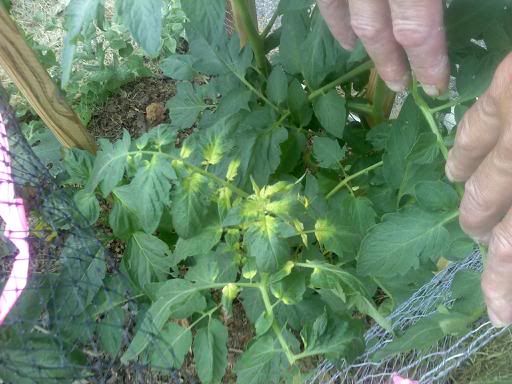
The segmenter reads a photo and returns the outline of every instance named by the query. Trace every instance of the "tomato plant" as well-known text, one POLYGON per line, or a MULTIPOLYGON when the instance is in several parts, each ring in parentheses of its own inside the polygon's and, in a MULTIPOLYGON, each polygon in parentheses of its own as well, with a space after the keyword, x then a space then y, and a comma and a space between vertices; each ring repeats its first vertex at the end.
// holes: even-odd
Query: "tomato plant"
MULTIPOLYGON (((106 305, 100 296, 90 303, 95 321, 119 326, 98 334, 107 351, 125 363, 136 362, 160 368, 180 368, 191 349, 199 377, 203 383, 220 383, 226 371, 228 331, 224 319, 232 314, 233 300, 240 301, 254 328, 253 340, 239 358, 234 369, 240 383, 274 383, 301 376, 301 361, 312 358, 351 359, 364 350, 363 330, 374 321, 389 330, 387 314, 438 271, 440 262, 460 260, 475 247, 460 229, 457 219, 462 186, 450 185, 444 176, 444 162, 455 131, 442 123, 444 114, 453 110, 456 121, 488 84, 496 65, 511 45, 509 0, 491 4, 474 0, 454 0, 447 3, 446 24, 457 94, 436 100, 429 99, 415 83, 395 119, 389 119, 382 109, 382 89, 369 98, 367 85, 372 65, 361 46, 353 52, 344 51, 332 37, 312 1, 281 0, 277 12, 283 24, 274 31, 260 35, 245 17, 249 43, 241 49, 239 36, 225 33, 225 0, 194 0, 181 2, 187 19, 185 30, 189 46, 188 53, 168 56, 160 62, 164 74, 177 80, 177 94, 166 104, 172 120, 135 139, 126 134, 114 144, 102 139, 96 157, 79 150, 68 150, 63 161, 71 184, 82 186, 73 199, 91 225, 102 218, 126 247, 119 272, 129 277, 131 296, 139 307, 138 323, 129 342, 122 347, 123 307, 106 305), (175 145, 178 132, 189 129, 193 131, 180 147, 175 145), (106 213, 100 209, 100 199, 107 201, 112 208, 106 213)), ((439 309, 390 343, 377 357, 421 347, 466 329, 484 312, 477 273, 458 275, 452 288, 453 306, 439 309)), ((123 17, 134 38, 149 53, 156 54, 160 46, 160 1, 119 1, 123 17)), ((81 10, 79 22, 94 17, 94 9, 81 10)), ((243 1, 234 3, 244 15, 243 1)), ((114 284, 115 273, 106 284, 114 284)))

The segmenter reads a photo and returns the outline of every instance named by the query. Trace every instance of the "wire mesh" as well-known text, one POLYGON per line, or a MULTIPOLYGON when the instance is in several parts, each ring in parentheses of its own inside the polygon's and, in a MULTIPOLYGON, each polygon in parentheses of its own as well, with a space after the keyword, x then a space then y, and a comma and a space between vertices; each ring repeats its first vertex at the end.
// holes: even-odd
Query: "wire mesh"
MULTIPOLYGON (((432 383, 447 383, 449 373, 469 359, 472 355, 497 337, 509 331, 508 328, 498 329, 493 327, 485 317, 476 322, 471 330, 461 337, 447 336, 438 343, 426 350, 416 350, 387 358, 381 361, 373 361, 372 356, 393 340, 393 335, 377 325, 368 330, 365 336, 366 345, 370 346, 364 354, 351 364, 344 362, 323 362, 308 383, 329 384, 339 383, 358 384, 391 383, 395 374, 416 380, 423 384, 432 383)), ((397 308, 389 317, 393 332, 402 332, 435 312, 440 305, 449 306, 452 300, 450 295, 451 285, 456 274, 461 271, 482 271, 481 254, 477 250, 462 262, 454 264, 437 275, 428 283, 416 292, 412 297, 397 308)))

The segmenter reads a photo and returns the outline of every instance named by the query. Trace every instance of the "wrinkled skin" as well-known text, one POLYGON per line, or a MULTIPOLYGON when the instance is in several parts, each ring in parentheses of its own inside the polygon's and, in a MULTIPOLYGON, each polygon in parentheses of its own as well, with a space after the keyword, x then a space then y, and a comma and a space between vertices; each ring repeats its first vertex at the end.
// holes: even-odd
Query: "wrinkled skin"
MULTIPOLYGON (((489 245, 488 259, 482 279, 482 287, 486 300, 489 316, 494 325, 501 326, 512 324, 512 92, 512 53, 499 66, 489 89, 467 112, 459 125, 454 146, 450 152, 446 167, 446 174, 451 181, 465 183, 465 192, 460 208, 460 224, 463 229, 478 242, 489 245)), ((399 91, 407 88, 411 80, 411 70, 429 95, 436 96, 447 90, 449 78, 449 66, 443 22, 443 0, 317 0, 320 11, 334 36, 345 49, 352 49, 359 37, 373 61, 380 75, 392 90, 399 91)))

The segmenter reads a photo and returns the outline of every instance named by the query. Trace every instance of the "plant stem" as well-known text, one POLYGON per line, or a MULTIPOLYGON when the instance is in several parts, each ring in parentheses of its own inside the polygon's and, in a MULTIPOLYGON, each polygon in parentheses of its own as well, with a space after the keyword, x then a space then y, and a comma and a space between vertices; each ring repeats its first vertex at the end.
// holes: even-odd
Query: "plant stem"
POLYGON ((354 111, 363 113, 368 115, 372 115, 374 113, 374 109, 372 105, 368 103, 364 103, 351 101, 347 101, 347 108, 354 111))
POLYGON ((118 302, 113 303, 107 308, 93 313, 92 317, 96 317, 102 314, 111 310, 116 307, 123 305, 132 300, 145 296, 144 294, 137 294, 137 295, 127 298, 118 302))
MULTIPOLYGON (((432 111, 426 102, 421 96, 418 91, 418 87, 416 79, 413 82, 412 92, 414 100, 424 116, 432 132, 433 132, 437 139, 438 146, 446 162, 448 158, 448 150, 441 133, 436 122, 432 111)), ((462 197, 464 193, 463 187, 459 184, 455 183, 454 186, 459 196, 462 197)))
MULTIPOLYGON (((352 187, 348 181, 346 184, 346 186, 347 188, 352 197, 356 198, 353 190, 352 187)), ((347 179, 348 177, 348 176, 342 164, 341 166, 341 170, 343 174, 344 179, 347 179)))
POLYGON ((436 136, 437 140, 438 146, 445 160, 447 160, 448 156, 448 150, 444 142, 443 137, 440 131, 428 104, 426 102, 421 96, 418 91, 418 87, 416 79, 413 82, 412 92, 414 100, 424 116, 432 132, 436 136))
POLYGON ((234 10, 240 17, 240 22, 243 23, 246 34, 247 32, 247 37, 252 47, 255 57, 258 68, 266 75, 267 73, 267 63, 265 55, 264 50, 263 40, 259 34, 247 6, 246 0, 234 0, 232 3, 235 9, 234 10))
POLYGON ((265 28, 263 32, 261 33, 261 37, 262 39, 266 38, 271 31, 272 28, 274 24, 277 19, 279 14, 278 13, 279 8, 277 7, 268 23, 265 28))
POLYGON ((475 97, 467 97, 465 98, 455 99, 448 102, 440 106, 429 109, 431 113, 434 114, 458 105, 475 99, 475 97))
POLYGON ((459 210, 455 210, 446 217, 441 223, 441 225, 444 225, 449 223, 459 217, 459 210))
POLYGON ((242 76, 239 76, 239 75, 235 73, 236 77, 250 90, 263 100, 276 111, 280 113, 280 109, 274 104, 257 89, 248 81, 242 76))
POLYGON ((346 82, 363 73, 367 71, 373 67, 373 63, 370 59, 369 61, 365 62, 357 67, 346 73, 338 78, 316 90, 311 93, 308 98, 311 101, 320 96, 339 85, 346 82))
POLYGON ((269 278, 268 274, 262 274, 262 279, 259 285, 259 287, 263 302, 268 316, 272 316, 273 319, 272 328, 291 366, 296 360, 296 358, 289 348, 287 343, 277 322, 274 318, 273 309, 268 292, 268 284, 269 278))
POLYGON ((330 199, 333 196, 352 180, 360 176, 380 167, 383 165, 383 161, 381 161, 368 167, 352 175, 351 175, 344 179, 334 188, 326 195, 326 199, 330 199))

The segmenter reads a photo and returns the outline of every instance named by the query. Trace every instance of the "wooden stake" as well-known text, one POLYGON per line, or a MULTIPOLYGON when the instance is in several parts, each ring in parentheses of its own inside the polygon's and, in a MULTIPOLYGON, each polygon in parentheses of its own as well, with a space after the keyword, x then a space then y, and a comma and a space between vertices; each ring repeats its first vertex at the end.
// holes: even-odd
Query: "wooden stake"
POLYGON ((95 140, 82 124, 74 112, 66 102, 59 89, 39 62, 35 54, 26 42, 4 7, 0 5, 0 64, 5 70, 21 92, 26 98, 39 116, 64 146, 69 147, 77 147, 94 153, 96 149, 95 140))

